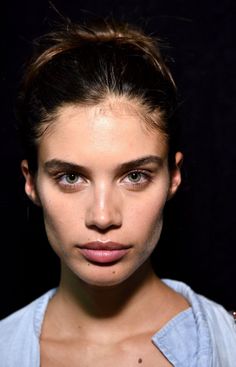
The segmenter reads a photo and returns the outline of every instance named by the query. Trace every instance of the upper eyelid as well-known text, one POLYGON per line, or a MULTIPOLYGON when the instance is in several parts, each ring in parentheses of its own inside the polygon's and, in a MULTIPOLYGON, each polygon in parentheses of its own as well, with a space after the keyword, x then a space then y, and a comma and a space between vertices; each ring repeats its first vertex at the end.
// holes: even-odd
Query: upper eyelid
POLYGON ((147 174, 147 175, 152 173, 152 171, 145 169, 143 169, 139 168, 141 169, 136 169, 130 170, 125 173, 124 174, 124 175, 128 175, 134 173, 140 173, 147 174))
POLYGON ((83 174, 79 172, 72 170, 64 171, 66 170, 54 170, 56 171, 51 170, 47 172, 49 173, 49 175, 53 177, 58 178, 65 176, 67 176, 73 174, 77 176, 79 176, 83 178, 85 178, 83 174))
POLYGON ((131 169, 127 171, 122 174, 124 176, 129 175, 129 174, 134 172, 141 173, 148 175, 150 175, 154 174, 154 172, 158 170, 154 169, 156 170, 148 168, 140 168, 142 167, 138 168, 131 169))
POLYGON ((131 171, 131 172, 124 176, 122 179, 123 180, 127 179, 129 176, 130 175, 133 173, 141 174, 140 175, 141 177, 145 179, 145 178, 149 178, 150 176, 150 175, 144 172, 140 171, 131 171))
POLYGON ((73 165, 68 165, 68 167, 63 167, 65 166, 59 167, 45 167, 46 171, 47 174, 53 177, 57 177, 65 175, 73 174, 78 175, 82 177, 85 177, 89 175, 89 172, 88 172, 81 168, 72 166, 73 165))
POLYGON ((86 182, 86 178, 85 178, 80 174, 73 172, 68 173, 64 172, 65 173, 59 173, 59 174, 54 176, 57 182, 60 183, 61 183, 65 186, 67 185, 69 186, 76 185, 81 183, 81 181, 84 182, 86 182), (65 179, 66 175, 67 176, 71 174, 76 174, 74 175, 78 176, 78 180, 79 182, 76 181, 75 183, 64 182, 62 183, 62 180, 65 179))

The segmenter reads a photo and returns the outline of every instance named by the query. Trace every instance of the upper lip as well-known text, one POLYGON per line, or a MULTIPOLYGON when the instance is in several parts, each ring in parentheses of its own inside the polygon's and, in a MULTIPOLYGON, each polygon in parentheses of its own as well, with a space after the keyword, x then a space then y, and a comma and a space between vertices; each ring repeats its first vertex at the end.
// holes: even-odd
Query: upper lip
POLYGON ((122 250, 127 249, 131 247, 130 245, 127 245, 110 241, 102 242, 104 241, 93 241, 91 242, 79 245, 77 246, 81 249, 101 250, 122 250))

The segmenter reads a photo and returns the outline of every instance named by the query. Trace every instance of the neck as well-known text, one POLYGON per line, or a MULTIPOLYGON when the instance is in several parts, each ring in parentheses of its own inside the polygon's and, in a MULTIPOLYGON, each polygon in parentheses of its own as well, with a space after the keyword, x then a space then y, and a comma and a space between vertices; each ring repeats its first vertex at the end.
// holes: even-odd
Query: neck
POLYGON ((136 335, 157 330, 163 326, 168 320, 179 312, 188 307, 187 302, 179 295, 171 290, 160 281, 154 273, 149 262, 147 262, 135 273, 128 279, 120 284, 110 287, 96 287, 83 282, 77 277, 66 267, 62 265, 61 281, 57 292, 50 302, 46 314, 42 334, 52 337, 65 338, 66 334, 74 337, 81 337, 90 340, 98 340, 102 342, 107 343, 118 341, 131 336, 131 332, 136 335))
POLYGON ((132 306, 133 302, 137 308, 137 300, 142 300, 146 292, 150 293, 150 286, 152 287, 158 280, 153 271, 149 262, 146 262, 143 266, 128 279, 120 284, 112 286, 103 287, 91 285, 84 282, 73 274, 67 267, 62 264, 61 278, 58 295, 64 302, 88 316, 94 318, 112 318, 112 316, 116 316, 121 313, 125 309, 132 306))

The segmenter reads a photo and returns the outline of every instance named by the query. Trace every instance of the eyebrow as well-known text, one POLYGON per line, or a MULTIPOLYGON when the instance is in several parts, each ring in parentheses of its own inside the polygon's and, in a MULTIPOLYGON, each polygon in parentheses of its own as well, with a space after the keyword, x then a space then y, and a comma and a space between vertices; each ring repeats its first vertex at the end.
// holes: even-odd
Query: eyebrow
MULTIPOLYGON (((118 165, 117 170, 126 171, 140 167, 149 164, 155 164, 161 166, 163 165, 163 160, 161 157, 154 155, 148 155, 150 156, 145 156, 137 159, 122 163, 118 165)), ((55 170, 70 171, 76 172, 79 171, 88 171, 88 169, 84 166, 79 165, 74 163, 65 161, 58 159, 53 159, 46 162, 45 162, 44 166, 47 171, 55 170)))
POLYGON ((138 167, 153 163, 160 166, 163 164, 163 160, 161 157, 153 155, 149 155, 149 156, 142 157, 128 162, 122 163, 119 167, 120 169, 126 171, 127 170, 138 168, 138 167))

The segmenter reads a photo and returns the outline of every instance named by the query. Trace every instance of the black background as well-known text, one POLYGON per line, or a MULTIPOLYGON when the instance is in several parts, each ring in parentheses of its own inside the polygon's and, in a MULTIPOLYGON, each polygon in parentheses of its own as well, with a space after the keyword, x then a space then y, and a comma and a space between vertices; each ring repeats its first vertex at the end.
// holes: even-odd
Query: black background
MULTIPOLYGON (((173 61, 171 68, 181 96, 182 103, 180 114, 182 127, 181 146, 185 157, 182 171, 184 180, 181 189, 174 199, 168 203, 163 234, 154 258, 155 269, 160 277, 169 277, 187 282, 193 289, 222 304, 228 309, 236 308, 236 217, 235 212, 236 198, 235 191, 236 171, 235 121, 236 117, 236 74, 235 70, 236 60, 235 42, 236 30, 236 13, 234 1, 173 1, 169 0, 111 1, 70 1, 54 0, 53 3, 60 12, 75 21, 83 20, 87 17, 112 15, 117 18, 141 25, 149 32, 153 32, 170 45, 168 52, 173 61)), ((34 299, 49 288, 57 285, 59 278, 59 263, 48 244, 44 233, 40 210, 30 204, 24 193, 24 185, 20 170, 21 151, 15 130, 14 106, 17 87, 22 71, 22 66, 31 49, 31 40, 49 30, 51 21, 59 19, 48 1, 22 1, 14 2, 10 1, 3 3, 1 21, 4 26, 2 34, 1 60, 3 64, 1 68, 1 121, 0 126, 1 142, 0 146, 1 152, 0 206, 1 216, 1 256, 0 270, 1 288, 0 317, 3 317, 34 299)))

